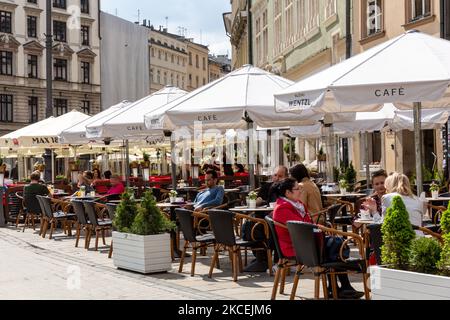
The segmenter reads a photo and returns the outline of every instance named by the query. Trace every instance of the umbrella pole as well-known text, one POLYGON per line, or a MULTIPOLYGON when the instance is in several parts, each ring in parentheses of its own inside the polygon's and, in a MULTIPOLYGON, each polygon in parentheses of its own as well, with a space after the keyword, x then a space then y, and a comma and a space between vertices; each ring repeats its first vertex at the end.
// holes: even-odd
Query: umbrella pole
POLYGON ((52 177, 51 179, 53 185, 55 181, 55 164, 54 153, 54 149, 51 149, 51 168, 52 177))
POLYGON ((415 146, 416 168, 416 177, 417 195, 420 196, 423 190, 423 186, 422 163, 422 150, 421 127, 421 109, 422 105, 421 102, 415 102, 413 106, 414 108, 414 126, 415 146))
POLYGON ((251 191, 255 189, 255 178, 254 169, 253 158, 254 160, 253 153, 253 145, 252 140, 250 136, 252 135, 253 131, 253 122, 247 121, 247 162, 249 170, 250 187, 251 191))
POLYGON ((129 152, 129 139, 125 140, 125 150, 126 156, 125 154, 126 159, 125 164, 126 182, 127 187, 130 187, 130 170, 129 159, 130 161, 129 152))
POLYGON ((366 178, 367 184, 366 182, 367 188, 368 189, 370 189, 371 182, 370 169, 370 164, 369 159, 370 155, 369 148, 369 133, 367 132, 365 132, 365 150, 366 150, 365 154, 366 172, 366 178))
POLYGON ((175 159, 176 159, 175 147, 175 142, 172 135, 171 136, 171 171, 172 185, 172 189, 176 190, 177 184, 176 167, 176 163, 175 159))

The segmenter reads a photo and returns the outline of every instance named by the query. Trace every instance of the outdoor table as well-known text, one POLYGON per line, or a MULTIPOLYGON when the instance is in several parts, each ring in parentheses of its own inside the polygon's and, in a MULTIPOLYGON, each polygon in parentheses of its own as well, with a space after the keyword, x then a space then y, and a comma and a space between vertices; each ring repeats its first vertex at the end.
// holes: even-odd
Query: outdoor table
POLYGON ((252 214, 252 213, 258 218, 264 218, 268 213, 273 212, 274 208, 266 206, 259 207, 255 208, 249 208, 248 206, 245 206, 241 207, 237 207, 229 209, 229 211, 247 214, 252 214))
POLYGON ((240 193, 241 191, 240 189, 236 188, 232 189, 224 189, 225 193, 240 193))
POLYGON ((177 192, 182 194, 186 194, 187 198, 187 201, 191 201, 194 197, 191 195, 195 192, 198 192, 198 188, 196 187, 184 187, 182 188, 177 188, 176 190, 177 192))
POLYGON ((368 196, 366 194, 358 193, 349 193, 343 194, 337 193, 339 194, 323 194, 323 196, 331 198, 337 198, 354 197, 364 197, 368 196))
MULTIPOLYGON (((193 206, 194 204, 195 203, 188 202, 186 203, 159 203, 158 202, 157 207, 161 209, 170 209, 170 220, 174 222, 176 222, 176 214, 175 209, 178 208, 182 208, 188 206, 193 206)), ((176 258, 181 258, 182 254, 181 250, 179 250, 179 248, 177 240, 177 235, 175 231, 171 231, 170 234, 171 239, 172 243, 172 250, 171 255, 173 260, 176 258)))
POLYGON ((353 222, 356 223, 363 225, 362 226, 362 230, 364 245, 365 243, 366 249, 369 245, 369 238, 367 230, 367 227, 368 225, 381 224, 381 222, 376 222, 372 219, 364 220, 358 219, 353 222))
POLYGON ((429 202, 439 202, 437 201, 443 202, 450 201, 450 197, 439 197, 437 198, 427 198, 425 199, 429 202))
POLYGON ((72 196, 67 196, 62 198, 64 199, 62 200, 71 200, 69 201, 76 200, 88 200, 93 201, 103 198, 100 196, 86 196, 82 197, 72 196))

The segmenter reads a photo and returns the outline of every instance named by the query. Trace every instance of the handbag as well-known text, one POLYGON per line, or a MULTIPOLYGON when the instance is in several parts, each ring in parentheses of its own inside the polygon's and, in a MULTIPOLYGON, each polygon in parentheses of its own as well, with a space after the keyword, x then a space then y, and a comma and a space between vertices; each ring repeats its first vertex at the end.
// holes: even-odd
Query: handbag
MULTIPOLYGON (((325 240, 324 257, 325 262, 338 262, 342 261, 340 254, 340 251, 343 244, 345 240, 341 237, 335 236, 325 236, 325 240)), ((344 259, 348 259, 350 256, 350 249, 348 245, 345 245, 342 255, 344 259)))

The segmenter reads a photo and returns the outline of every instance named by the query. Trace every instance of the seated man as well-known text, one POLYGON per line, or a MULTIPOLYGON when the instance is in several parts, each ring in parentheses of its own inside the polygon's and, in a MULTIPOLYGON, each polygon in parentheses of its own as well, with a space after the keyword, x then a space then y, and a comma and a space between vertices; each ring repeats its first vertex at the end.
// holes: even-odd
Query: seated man
POLYGON ((273 203, 277 201, 277 196, 276 192, 272 188, 275 183, 282 181, 288 177, 288 169, 284 166, 280 166, 276 168, 276 169, 272 177, 272 182, 263 184, 258 193, 257 206, 267 205, 273 203))
POLYGON ((121 195, 125 190, 125 188, 120 179, 118 175, 112 175, 110 179, 111 187, 108 191, 107 195, 121 195))
POLYGON ((32 213, 37 214, 41 213, 41 209, 38 201, 36 196, 39 195, 44 196, 48 196, 49 192, 48 188, 44 185, 40 183, 40 171, 36 171, 31 174, 30 179, 31 180, 30 184, 25 186, 23 195, 24 199, 24 205, 27 209, 27 213, 32 213))
POLYGON ((217 186, 218 178, 218 173, 214 170, 207 170, 205 177, 205 181, 207 188, 201 192, 197 195, 194 201, 194 207, 195 211, 201 211, 206 208, 211 207, 218 206, 222 204, 224 196, 224 191, 223 187, 217 186))

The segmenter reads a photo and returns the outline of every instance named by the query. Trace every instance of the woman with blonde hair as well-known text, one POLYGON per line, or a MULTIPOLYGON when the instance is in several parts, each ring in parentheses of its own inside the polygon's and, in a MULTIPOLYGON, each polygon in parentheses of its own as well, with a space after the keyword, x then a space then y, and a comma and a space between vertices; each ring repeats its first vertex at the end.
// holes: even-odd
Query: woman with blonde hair
POLYGON ((386 178, 385 183, 387 194, 382 197, 382 208, 383 216, 385 216, 387 209, 391 206, 393 198, 396 196, 400 196, 405 204, 409 217, 411 224, 417 226, 422 226, 423 215, 425 214, 426 210, 426 204, 422 202, 420 198, 416 197, 412 191, 408 177, 406 175, 398 173, 394 173, 386 178))

